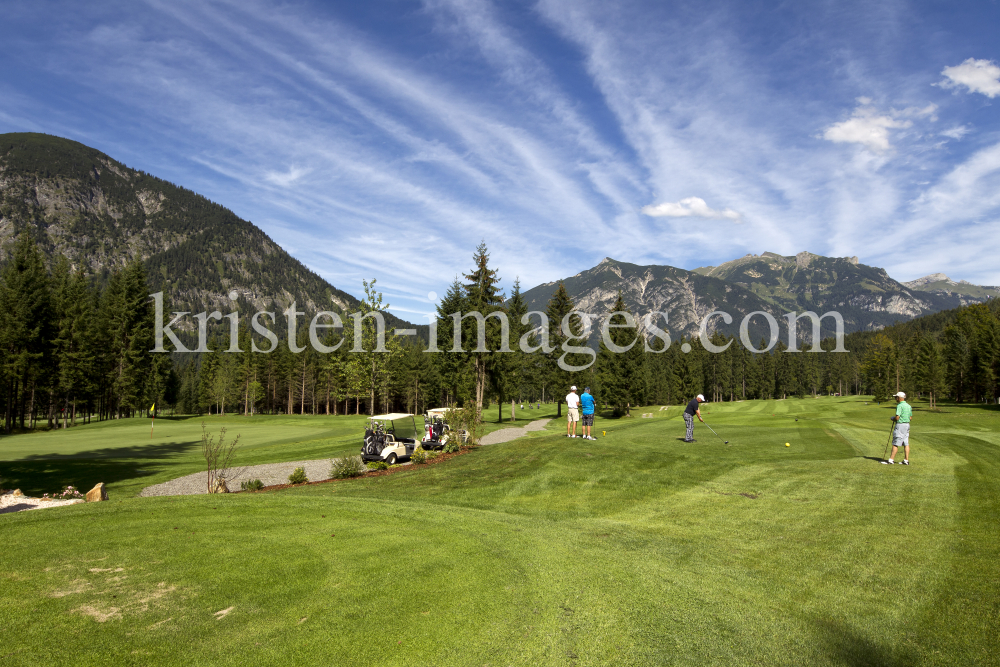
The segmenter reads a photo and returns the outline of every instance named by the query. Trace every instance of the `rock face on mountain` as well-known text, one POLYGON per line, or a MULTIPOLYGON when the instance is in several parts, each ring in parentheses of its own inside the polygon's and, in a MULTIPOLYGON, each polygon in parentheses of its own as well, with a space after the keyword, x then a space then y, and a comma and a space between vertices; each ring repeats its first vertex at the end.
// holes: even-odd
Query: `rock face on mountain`
MULTIPOLYGON (((723 326, 721 319, 713 318, 716 328, 735 335, 740 320, 748 313, 759 310, 769 312, 783 325, 785 312, 813 311, 821 315, 829 311, 839 311, 844 319, 846 332, 881 328, 892 323, 959 305, 943 295, 909 288, 890 278, 884 270, 859 263, 858 258, 831 258, 804 252, 792 257, 768 252, 761 255, 751 255, 714 267, 703 267, 690 271, 667 266, 638 266, 606 258, 598 266, 561 281, 580 310, 601 314, 608 311, 620 289, 627 305, 637 314, 655 310, 668 313, 670 332, 688 334, 696 333, 703 317, 715 310, 725 311, 734 317, 733 325, 723 326)), ((554 281, 528 290, 524 295, 532 309, 543 310, 558 284, 554 281)), ((830 319, 823 321, 824 336, 833 333, 830 319)), ((798 331, 808 330, 808 322, 801 322, 798 331)), ((761 325, 751 329, 752 335, 760 331, 761 325)))
MULTIPOLYGON (((599 265, 562 281, 579 311, 600 315, 610 311, 620 290, 626 303, 638 316, 654 311, 667 314, 667 327, 660 318, 656 324, 674 334, 696 332, 703 317, 715 310, 726 310, 734 316, 760 310, 771 310, 770 304, 748 290, 736 285, 731 285, 722 280, 669 266, 641 266, 606 258, 599 265)), ((544 311, 558 283, 553 281, 524 292, 524 297, 530 309, 544 311)))
POLYGON ((932 293, 942 298, 954 301, 954 307, 982 302, 990 298, 995 298, 1000 295, 1000 287, 975 285, 967 281, 963 280, 956 282, 943 273, 935 273, 902 284, 913 290, 922 291, 932 293))
MULTIPOLYGON (((152 289, 168 293, 174 310, 233 310, 229 292, 237 292, 240 312, 261 310, 282 311, 294 300, 301 311, 329 310, 332 304, 351 310, 359 303, 355 297, 329 284, 275 244, 264 232, 226 208, 188 190, 126 166, 99 151, 73 141, 43 134, 16 133, 0 135, 0 263, 4 260, 13 237, 28 228, 49 258, 59 252, 87 273, 102 277, 136 259, 144 262, 152 289)), ((387 315, 390 325, 402 321, 387 315)))

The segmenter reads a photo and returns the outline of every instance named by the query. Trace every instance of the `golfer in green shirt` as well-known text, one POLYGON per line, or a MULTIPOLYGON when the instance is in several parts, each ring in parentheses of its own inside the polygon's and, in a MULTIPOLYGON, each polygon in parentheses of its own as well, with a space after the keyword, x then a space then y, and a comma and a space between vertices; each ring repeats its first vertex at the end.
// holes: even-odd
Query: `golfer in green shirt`
POLYGON ((904 456, 903 465, 909 465, 909 434, 912 411, 911 406, 905 402, 906 396, 904 392, 899 392, 894 396, 897 402, 896 415, 891 419, 896 422, 894 430, 893 441, 890 457, 884 464, 894 464, 894 459, 900 446, 904 447, 904 456))

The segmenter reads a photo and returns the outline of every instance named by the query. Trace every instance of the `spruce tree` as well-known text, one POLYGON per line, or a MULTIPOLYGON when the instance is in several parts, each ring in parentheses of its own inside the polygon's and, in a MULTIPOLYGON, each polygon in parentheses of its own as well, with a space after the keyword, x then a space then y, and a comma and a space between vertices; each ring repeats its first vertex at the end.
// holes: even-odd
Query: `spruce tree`
MULTIPOLYGON (((504 360, 501 354, 494 354, 500 347, 501 325, 494 316, 486 320, 485 333, 485 351, 478 349, 478 322, 473 318, 463 321, 463 348, 467 349, 471 360, 475 379, 475 400, 477 421, 481 422, 485 394, 491 375, 503 373, 504 360)), ((477 247, 473 257, 474 267, 471 273, 463 275, 467 282, 464 286, 466 307, 473 313, 480 313, 484 318, 496 312, 506 315, 504 307, 504 295, 499 286, 500 279, 496 270, 489 267, 489 255, 485 242, 481 242, 477 247)))
MULTIPOLYGON (((629 407, 645 403, 646 385, 646 376, 644 340, 641 334, 641 323, 636 321, 634 327, 608 327, 608 337, 615 349, 609 348, 602 335, 600 340, 597 361, 597 374, 600 390, 600 400, 612 406, 618 415, 625 413, 629 407)), ((632 314, 619 291, 617 298, 610 315, 610 325, 627 325, 627 319, 623 313, 632 314)))
POLYGON ((929 338, 925 338, 921 341, 917 365, 917 378, 919 388, 928 394, 929 404, 930 409, 936 409, 937 400, 944 386, 945 378, 944 358, 938 345, 929 338))
POLYGON ((451 316, 454 313, 465 313, 468 309, 463 287, 456 277, 437 307, 436 334, 438 351, 435 355, 438 369, 442 379, 443 393, 440 404, 449 407, 463 404, 469 393, 469 356, 463 351, 453 352, 453 333, 454 321, 451 316))
MULTIPOLYGON (((552 349, 551 353, 547 355, 546 384, 550 387, 549 394, 557 401, 557 418, 561 416, 561 409, 565 394, 573 383, 574 374, 559 366, 560 357, 567 361, 569 356, 563 357, 565 353, 561 346, 568 340, 561 327, 563 319, 575 309, 575 305, 565 288, 561 281, 545 309, 549 324, 549 345, 552 349)), ((579 332, 583 326, 578 316, 572 316, 569 321, 569 328, 571 332, 579 332)))
POLYGON ((25 230, 17 239, 10 259, 3 271, 0 293, 0 348, 3 352, 3 379, 7 398, 4 419, 6 433, 10 433, 16 421, 21 429, 25 428, 25 414, 33 418, 38 394, 50 363, 54 328, 49 280, 42 257, 31 235, 25 230))

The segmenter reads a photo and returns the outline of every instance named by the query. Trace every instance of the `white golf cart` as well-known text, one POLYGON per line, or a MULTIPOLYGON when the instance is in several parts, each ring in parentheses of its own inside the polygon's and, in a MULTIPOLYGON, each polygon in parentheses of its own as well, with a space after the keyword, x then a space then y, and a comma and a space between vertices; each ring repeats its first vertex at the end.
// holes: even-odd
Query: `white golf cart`
POLYGON ((448 412, 449 408, 439 408, 427 410, 424 416, 424 433, 421 445, 424 450, 440 450, 444 448, 450 437, 450 427, 444 420, 445 414, 448 412))
POLYGON ((362 447, 362 460, 367 461, 384 461, 390 465, 409 459, 418 443, 419 432, 415 426, 414 415, 406 413, 392 413, 369 418, 362 447))

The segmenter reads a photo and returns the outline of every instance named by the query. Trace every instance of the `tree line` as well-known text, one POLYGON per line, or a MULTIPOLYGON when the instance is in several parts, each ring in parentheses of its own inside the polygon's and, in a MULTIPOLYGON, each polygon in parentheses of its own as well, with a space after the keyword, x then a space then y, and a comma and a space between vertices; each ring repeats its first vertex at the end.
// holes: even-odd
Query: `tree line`
POLYGON ((899 390, 931 400, 996 401, 1000 358, 1000 309, 995 301, 928 316, 873 332, 856 332, 846 337, 847 353, 832 353, 834 339, 822 340, 817 354, 806 344, 793 354, 781 340, 768 352, 755 352, 717 331, 708 337, 717 354, 706 349, 697 335, 669 341, 649 335, 619 294, 596 350, 583 346, 586 325, 561 282, 546 306, 547 329, 537 316, 530 317, 517 280, 507 296, 484 243, 475 250, 470 271, 453 282, 439 304, 429 343, 438 353, 387 332, 381 341, 373 315, 387 310, 374 280, 365 284, 359 322, 342 313, 343 328, 329 330, 317 351, 304 328, 267 354, 255 352, 247 316, 239 319, 235 347, 221 327, 214 329, 207 354, 153 354, 153 315, 147 278, 139 261, 120 267, 103 280, 74 269, 60 256, 48 270, 30 235, 21 234, 0 277, 0 368, 3 374, 0 389, 5 431, 71 425, 81 420, 122 418, 142 414, 154 405, 182 413, 295 414, 372 414, 397 410, 419 413, 437 406, 473 407, 480 420, 493 404, 501 421, 510 402, 557 401, 561 404, 571 385, 589 386, 600 404, 620 415, 639 405, 683 403, 700 392, 711 402, 860 393, 882 399, 899 390), (508 339, 504 342, 501 316, 508 321, 508 339), (352 351, 358 335, 362 351, 352 351))
POLYGON ((145 273, 140 263, 134 262, 111 272, 105 282, 71 269, 68 259, 59 256, 47 270, 42 255, 30 234, 22 233, 15 241, 13 251, 0 276, 0 402, 2 406, 4 431, 33 428, 42 421, 49 427, 74 424, 81 418, 85 421, 133 416, 157 400, 173 400, 177 383, 170 358, 151 354, 153 323, 145 273))

